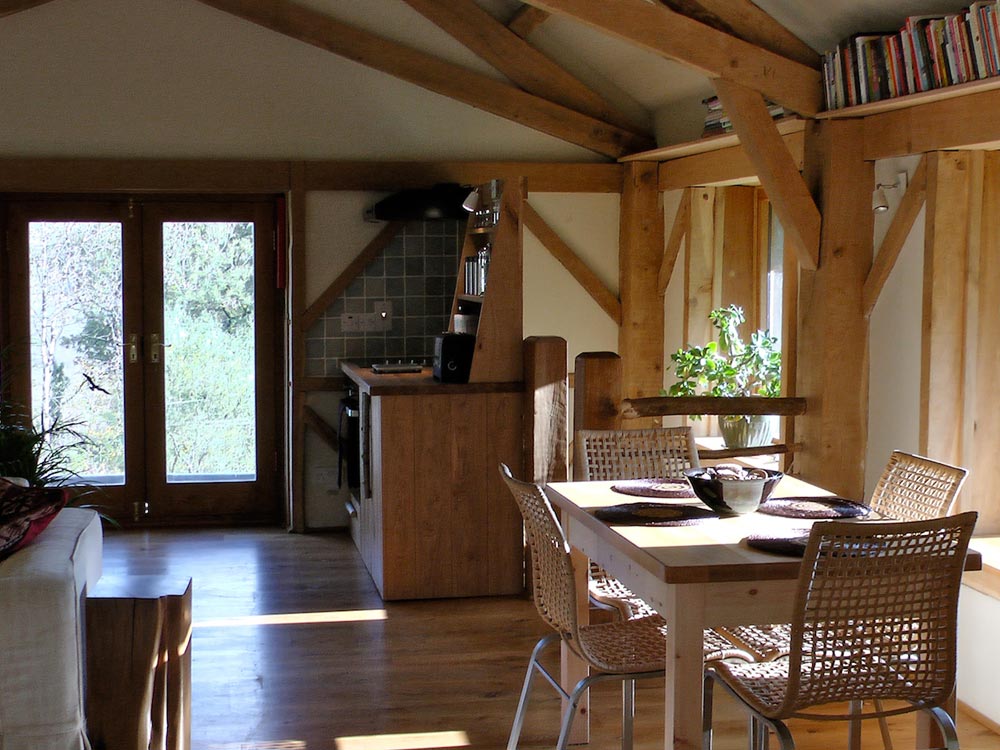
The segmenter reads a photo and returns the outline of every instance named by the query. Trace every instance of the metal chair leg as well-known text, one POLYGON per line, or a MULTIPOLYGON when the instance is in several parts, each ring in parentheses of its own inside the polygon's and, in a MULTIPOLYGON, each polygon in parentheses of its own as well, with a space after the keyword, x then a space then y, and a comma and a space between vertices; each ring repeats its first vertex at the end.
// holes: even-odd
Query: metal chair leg
POLYGON ((538 659, 542 651, 551 643, 559 640, 558 634, 551 634, 538 641, 532 652, 527 669, 514 720, 507 746, 507 750, 517 750, 518 744, 524 721, 526 709, 536 668, 542 671, 538 663, 538 659))
POLYGON ((938 726, 945 741, 945 750, 959 750, 959 742, 956 727, 954 721, 945 709, 938 707, 922 709, 931 714, 938 726))
MULTIPOLYGON (((893 750, 893 744, 890 732, 889 731, 887 718, 884 716, 879 716, 878 721, 880 732, 882 737, 884 750, 893 750)), ((880 712, 883 710, 882 701, 876 698, 873 702, 876 712, 880 712)))
POLYGON ((568 745, 570 733, 578 704, 583 694, 589 687, 594 678, 588 677, 580 681, 569 696, 564 714, 562 720, 560 733, 557 744, 556 750, 566 750, 568 745))
POLYGON ((703 681, 703 710, 702 743, 702 750, 712 750, 712 745, 713 739, 712 735, 713 717, 713 696, 714 678, 712 672, 706 672, 703 681))
POLYGON ((624 679, 622 682, 622 750, 632 750, 633 745, 634 727, 635 687, 635 679, 624 679))
MULTIPOLYGON (((848 742, 849 750, 861 750, 861 720, 858 718, 853 718, 849 720, 849 731, 848 742)), ((863 702, 859 700, 851 701, 849 711, 852 716, 859 716, 863 711, 863 702)))

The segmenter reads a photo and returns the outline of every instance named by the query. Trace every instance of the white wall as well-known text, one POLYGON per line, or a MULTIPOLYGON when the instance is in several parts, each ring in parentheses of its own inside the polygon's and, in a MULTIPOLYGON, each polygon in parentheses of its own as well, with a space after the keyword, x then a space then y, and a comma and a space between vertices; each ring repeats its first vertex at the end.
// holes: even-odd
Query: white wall
MULTIPOLYGON (((568 371, 573 371, 575 358, 579 353, 589 351, 618 351, 618 326, 534 236, 526 229, 523 236, 524 256, 524 336, 547 335, 561 336, 568 341, 568 371)), ((531 193, 529 203, 605 284, 617 296, 619 286, 618 261, 619 194, 585 194, 531 193)))
MULTIPOLYGON (((866 494, 870 493, 894 449, 916 452, 918 445, 924 227, 924 211, 920 212, 882 292, 870 320, 869 430, 865 472, 866 494)), ((905 171, 912 175, 919 158, 883 160, 875 164, 876 181, 884 183, 894 183, 898 172, 905 171)), ((887 190, 890 207, 888 212, 875 215, 874 244, 876 252, 899 204, 903 190, 887 190)))
MULTIPOLYGON (((0 156, 50 156, 218 158, 597 160, 591 152, 431 92, 191 0, 59 0, 3 18, 0 27, 0 156)), ((326 14, 417 46, 432 45, 436 55, 489 75, 498 75, 464 47, 404 4, 388 0, 328 0, 311 3, 326 14)))

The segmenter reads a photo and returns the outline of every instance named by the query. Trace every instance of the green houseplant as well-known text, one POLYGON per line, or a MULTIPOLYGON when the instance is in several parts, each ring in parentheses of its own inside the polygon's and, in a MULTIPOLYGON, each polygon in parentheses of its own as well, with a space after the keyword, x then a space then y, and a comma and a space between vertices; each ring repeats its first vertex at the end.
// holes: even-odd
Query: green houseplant
MULTIPOLYGON (((744 312, 739 306, 730 305, 710 311, 709 319, 718 333, 718 341, 712 341, 703 346, 690 346, 671 355, 678 381, 667 392, 672 396, 707 395, 721 397, 759 396, 776 397, 780 395, 781 377, 781 355, 777 339, 764 330, 758 330, 751 334, 748 342, 744 342, 738 328, 745 322, 744 312)), ((726 446, 731 448, 764 445, 770 441, 770 421, 767 415, 734 415, 719 417, 720 427, 726 446)))

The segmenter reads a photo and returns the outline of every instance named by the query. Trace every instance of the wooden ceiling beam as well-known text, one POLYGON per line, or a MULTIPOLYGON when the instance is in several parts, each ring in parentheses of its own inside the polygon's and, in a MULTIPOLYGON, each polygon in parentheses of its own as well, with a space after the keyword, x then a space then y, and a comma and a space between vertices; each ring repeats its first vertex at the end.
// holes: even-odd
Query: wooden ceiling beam
MULTIPOLYGON (((735 145, 723 149, 694 154, 661 163, 659 169, 659 187, 663 191, 699 186, 715 186, 739 184, 746 185, 758 183, 757 171, 742 145, 735 145)), ((802 169, 804 162, 804 131, 799 131, 783 134, 782 138, 798 170, 802 169)))
POLYGON ((821 215, 793 158, 769 113, 763 97, 757 92, 731 81, 717 79, 713 82, 724 109, 729 115, 742 144, 784 228, 787 237, 792 239, 801 267, 811 270, 817 269, 819 260, 821 215))
POLYGON ((663 4, 680 13, 711 27, 737 37, 764 49, 813 68, 821 69, 821 58, 813 49, 750 0, 660 0, 663 4))
POLYGON ((816 70, 701 23, 659 4, 652 4, 642 0, 618 0, 612 3, 605 0, 529 0, 530 4, 550 12, 566 16, 659 55, 700 71, 711 77, 728 79, 761 93, 769 99, 797 113, 813 117, 822 107, 821 73, 816 70))
POLYGON ((533 31, 550 17, 549 13, 538 8, 525 4, 518 9, 507 23, 507 27, 521 38, 526 39, 533 31))
POLYGON ((523 91, 517 88, 412 48, 340 22, 324 14, 289 0, 199 0, 204 4, 308 44, 312 45, 448 97, 606 156, 614 158, 651 147, 650 140, 618 127, 523 91))
POLYGON ((46 4, 52 0, 0 0, 0 18, 15 14, 32 8, 46 4))
POLYGON ((498 21, 472 0, 403 0, 410 6, 441 28, 524 90, 605 122, 612 123, 643 137, 652 139, 652 135, 615 108, 555 62, 498 21))

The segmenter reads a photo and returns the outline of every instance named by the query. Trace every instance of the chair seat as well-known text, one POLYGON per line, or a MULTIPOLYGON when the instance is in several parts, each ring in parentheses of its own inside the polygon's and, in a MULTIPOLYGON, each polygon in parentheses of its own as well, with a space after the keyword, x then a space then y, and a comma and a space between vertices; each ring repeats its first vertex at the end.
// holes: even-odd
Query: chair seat
MULTIPOLYGON (((666 663, 665 641, 667 625, 664 619, 656 614, 644 617, 580 627, 580 639, 587 658, 598 664, 603 671, 615 673, 663 671, 666 663)), ((752 657, 744 651, 734 647, 729 641, 711 630, 706 630, 704 634, 704 657, 707 662, 733 658, 750 662, 752 657)))
POLYGON ((789 624, 773 624, 771 625, 751 625, 716 628, 718 634, 740 649, 750 654, 753 661, 770 661, 788 655, 791 629, 789 624))
MULTIPOLYGON (((787 694, 790 659, 778 659, 766 662, 742 663, 738 662, 714 664, 710 667, 724 678, 730 689, 754 710, 768 718, 784 718, 790 716, 809 718, 817 717, 850 719, 873 718, 900 712, 875 710, 867 713, 846 713, 838 714, 803 712, 794 706, 790 709, 782 704, 787 694)), ((911 700, 905 693, 908 682, 904 673, 883 662, 871 661, 865 667, 868 690, 855 696, 853 700, 890 699, 911 700), (894 695, 894 688, 898 688, 900 695, 894 695)), ((800 678, 803 684, 809 683, 811 664, 804 659, 801 665, 800 678)))

